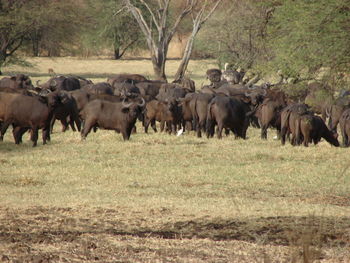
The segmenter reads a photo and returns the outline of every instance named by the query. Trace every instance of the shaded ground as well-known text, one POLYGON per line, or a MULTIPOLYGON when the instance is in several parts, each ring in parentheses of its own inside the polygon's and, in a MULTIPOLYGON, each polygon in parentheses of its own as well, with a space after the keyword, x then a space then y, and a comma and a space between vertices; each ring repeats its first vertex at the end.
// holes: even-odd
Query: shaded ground
POLYGON ((185 218, 169 216, 166 210, 152 211, 146 215, 135 212, 127 212, 122 209, 81 209, 32 207, 28 209, 15 209, 1 208, 0 227, 0 262, 144 262, 286 262, 308 260, 319 260, 327 262, 350 262, 350 218, 292 217, 274 217, 243 220, 234 219, 230 220, 207 218, 200 218, 189 220, 176 220, 185 218))

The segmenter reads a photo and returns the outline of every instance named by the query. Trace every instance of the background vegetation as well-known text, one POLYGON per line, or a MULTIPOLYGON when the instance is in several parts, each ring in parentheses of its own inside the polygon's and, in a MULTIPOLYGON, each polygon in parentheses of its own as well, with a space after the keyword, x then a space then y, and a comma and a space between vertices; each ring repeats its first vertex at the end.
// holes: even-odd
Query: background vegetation
MULTIPOLYGON (((349 84, 350 36, 350 0, 313 1, 305 0, 282 1, 270 0, 252 1, 222 0, 213 14, 201 28, 196 38, 194 50, 189 51, 193 58, 208 58, 215 59, 219 66, 229 62, 232 67, 250 71, 261 76, 265 76, 278 73, 283 79, 295 82, 318 79, 336 88, 347 88, 349 84)), ((1 33, 0 42, 0 70, 4 63, 17 63, 24 60, 24 55, 47 56, 77 55, 85 57, 103 55, 107 55, 111 58, 119 59, 126 55, 131 58, 137 51, 149 58, 145 36, 142 32, 139 24, 125 4, 131 4, 138 8, 152 32, 154 40, 160 36, 155 25, 155 20, 162 10, 157 1, 147 1, 148 7, 141 0, 129 1, 108 0, 99 2, 87 0, 44 1, 40 0, 28 1, 18 1, 0 0, 1 33)), ((193 8, 184 16, 176 30, 176 38, 181 44, 179 48, 183 49, 192 32, 194 19, 202 7, 201 1, 170 1, 166 15, 167 19, 165 26, 170 28, 189 2, 193 3, 193 8)), ((166 49, 164 55, 168 57, 166 49)))
MULTIPOLYGON (((58 122, 50 144, 33 148, 26 134, 22 145, 16 146, 9 131, 0 145, 0 232, 0 253, 12 260, 26 261, 45 260, 59 261, 136 262, 310 262, 320 260, 324 262, 346 262, 350 260, 350 202, 349 193, 350 189, 349 158, 348 149, 332 147, 324 141, 316 146, 305 147, 281 146, 280 142, 272 139, 275 133, 269 130, 269 140, 261 141, 258 129, 248 128, 248 140, 234 140, 232 136, 216 139, 197 138, 192 133, 179 137, 156 133, 144 134, 139 123, 137 134, 133 134, 130 141, 123 143, 121 135, 111 131, 100 130, 90 134, 84 142, 80 141, 80 135, 71 131, 62 134, 58 122)), ((10 73, 23 72, 31 75, 36 74, 34 79, 44 79, 49 77, 45 70, 51 64, 60 73, 70 73, 87 77, 97 81, 105 80, 107 75, 125 71, 147 75, 152 73, 148 60, 103 60, 64 58, 35 58, 28 61, 36 64, 35 73, 16 66, 5 68, 10 73)), ((205 82, 204 71, 212 65, 209 60, 190 62, 189 69, 197 83, 205 82)), ((176 73, 179 61, 171 61, 166 65, 170 76, 176 73)))

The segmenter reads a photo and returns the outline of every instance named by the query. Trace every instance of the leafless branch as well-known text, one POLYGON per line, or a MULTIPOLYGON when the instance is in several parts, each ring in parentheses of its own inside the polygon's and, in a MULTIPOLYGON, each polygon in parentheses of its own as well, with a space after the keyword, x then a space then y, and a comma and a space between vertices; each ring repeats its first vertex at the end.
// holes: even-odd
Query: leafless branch
POLYGON ((152 18, 154 23, 158 30, 160 30, 160 26, 156 18, 154 13, 150 7, 144 0, 140 0, 141 3, 146 7, 152 18))
POLYGON ((222 1, 223 0, 218 0, 213 7, 209 12, 206 17, 202 20, 202 23, 206 22, 213 13, 217 8, 218 6, 222 1))

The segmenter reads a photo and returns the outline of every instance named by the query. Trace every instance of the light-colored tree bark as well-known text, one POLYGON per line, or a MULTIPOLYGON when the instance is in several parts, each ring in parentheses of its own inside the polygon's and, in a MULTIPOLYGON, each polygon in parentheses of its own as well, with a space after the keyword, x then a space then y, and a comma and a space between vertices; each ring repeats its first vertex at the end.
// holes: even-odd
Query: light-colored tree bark
POLYGON ((150 50, 153 67, 156 78, 163 80, 167 80, 165 72, 165 65, 166 63, 168 50, 170 42, 177 31, 180 24, 183 19, 190 14, 192 14, 193 26, 193 30, 185 49, 184 57, 180 66, 181 68, 179 72, 185 72, 192 51, 194 38, 203 24, 211 15, 222 0, 216 0, 213 8, 205 15, 206 10, 208 6, 207 1, 204 2, 196 0, 187 0, 179 11, 179 13, 175 18, 171 24, 169 21, 169 12, 171 0, 158 0, 158 10, 155 11, 145 0, 138 0, 140 4, 144 5, 146 9, 149 13, 151 18, 151 23, 147 23, 145 16, 138 7, 129 0, 124 0, 124 4, 128 11, 132 13, 139 25, 141 30, 145 36, 149 50, 150 50), (193 10, 199 6, 203 6, 199 10, 195 16, 193 10))
POLYGON ((194 41, 197 34, 203 25, 210 17, 218 7, 222 0, 217 0, 212 7, 209 7, 208 2, 207 0, 202 4, 202 5, 198 12, 194 14, 193 10, 191 14, 192 16, 192 23, 193 21, 192 31, 190 36, 187 41, 182 58, 180 65, 175 76, 175 81, 179 81, 180 80, 184 77, 189 63, 193 48, 194 41))

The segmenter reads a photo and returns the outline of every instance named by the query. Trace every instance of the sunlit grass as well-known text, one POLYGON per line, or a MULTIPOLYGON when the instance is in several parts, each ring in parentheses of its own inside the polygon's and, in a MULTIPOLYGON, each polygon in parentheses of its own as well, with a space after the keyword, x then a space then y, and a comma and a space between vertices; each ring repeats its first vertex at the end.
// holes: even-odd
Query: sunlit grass
MULTIPOLYGON (((78 216, 92 218, 93 222, 103 220, 95 217, 96 209, 114 209, 127 230, 143 229, 174 228, 178 223, 195 221, 199 226, 205 221, 211 223, 226 220, 247 220, 258 227, 265 224, 269 228, 269 218, 276 218, 282 222, 301 217, 314 217, 325 218, 337 227, 339 221, 350 216, 350 190, 349 149, 336 148, 323 141, 317 146, 304 147, 282 146, 280 142, 272 139, 275 131, 269 131, 269 140, 260 140, 259 129, 248 128, 248 140, 236 140, 231 136, 219 139, 196 138, 192 132, 179 137, 160 133, 145 134, 139 122, 138 133, 131 135, 131 140, 124 142, 121 135, 112 131, 100 130, 90 133, 85 141, 81 141, 79 133, 70 131, 62 134, 60 124, 56 123, 55 132, 49 145, 43 145, 39 139, 38 147, 33 148, 26 133, 23 145, 15 145, 10 130, 0 144, 0 206, 5 209, 10 207, 23 212, 26 208, 43 207, 50 209, 54 207, 74 208, 78 216), (262 224, 259 219, 263 219, 267 222, 262 224)), ((14 73, 24 70, 36 79, 48 80, 47 68, 54 68, 56 73, 79 75, 98 81, 103 81, 111 74, 125 72, 142 74, 152 77, 152 68, 149 60, 137 61, 83 60, 72 58, 40 58, 31 60, 36 63, 36 68, 22 69, 17 67, 5 68, 4 73, 14 73)), ((205 81, 204 74, 206 69, 215 65, 210 61, 192 61, 189 68, 198 86, 205 81)), ((350 258, 342 247, 324 251, 330 259, 337 254, 350 258)), ((178 61, 170 60, 167 65, 170 76, 175 73, 178 61)), ((216 249, 222 245, 210 243, 213 249, 206 252, 218 258, 216 249)), ((297 221, 285 227, 291 231, 301 225, 297 221)), ((261 259, 261 255, 252 253, 247 262, 261 259)), ((214 231, 205 229, 201 235, 212 238, 214 231)), ((256 235, 257 243, 265 244, 264 236, 256 235)), ((165 249, 176 253, 176 249, 169 243, 165 249)), ((250 252, 255 249, 241 244, 235 248, 242 246, 250 252)), ((152 239, 148 239, 148 247, 154 247, 152 239)), ((137 247, 139 240, 131 240, 131 244, 137 247)), ((223 235, 229 235, 234 230, 228 229, 223 235)), ((350 230, 341 228, 346 233, 350 236, 350 230)), ((200 241, 194 240, 191 244, 195 246, 200 241)), ((268 255, 276 257, 275 251, 268 255)), ((243 227, 241 234, 248 230, 243 227)), ((199 229, 193 228, 193 234, 199 229)), ((272 249, 265 246, 265 251, 272 249)))

